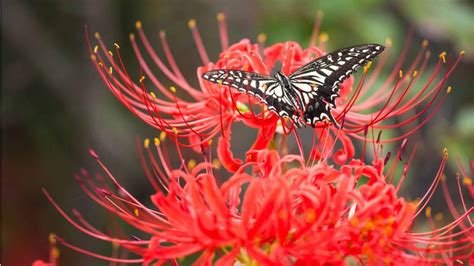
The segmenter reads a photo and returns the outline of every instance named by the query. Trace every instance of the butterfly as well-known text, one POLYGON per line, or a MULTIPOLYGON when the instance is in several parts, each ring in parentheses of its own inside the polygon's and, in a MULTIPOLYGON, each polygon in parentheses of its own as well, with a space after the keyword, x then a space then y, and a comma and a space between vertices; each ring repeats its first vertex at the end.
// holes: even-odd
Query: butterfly
POLYGON ((273 77, 262 75, 257 73, 237 70, 221 69, 206 72, 201 76, 209 82, 224 85, 256 97, 267 106, 269 110, 275 113, 280 117, 290 117, 298 128, 308 125, 315 127, 317 123, 322 121, 331 122, 337 127, 337 123, 331 113, 331 108, 336 108, 335 101, 339 96, 340 84, 361 66, 363 66, 380 54, 386 47, 376 44, 364 44, 341 49, 322 56, 302 66, 288 76, 279 71, 275 73, 273 77))

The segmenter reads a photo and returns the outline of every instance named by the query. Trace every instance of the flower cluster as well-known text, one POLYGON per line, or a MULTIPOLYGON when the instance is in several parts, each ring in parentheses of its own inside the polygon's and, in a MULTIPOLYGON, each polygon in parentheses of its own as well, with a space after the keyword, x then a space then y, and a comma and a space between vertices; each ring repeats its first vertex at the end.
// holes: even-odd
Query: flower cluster
MULTIPOLYGON (((151 198, 152 206, 146 206, 126 190, 93 150, 89 152, 100 166, 101 172, 94 175, 83 169, 76 177, 79 185, 89 197, 104 208, 149 237, 143 239, 135 236, 115 236, 95 228, 76 210, 70 215, 60 207, 45 190, 45 195, 66 220, 86 234, 133 253, 132 258, 102 255, 76 246, 58 236, 52 236, 51 241, 97 258, 119 263, 141 263, 145 265, 160 265, 170 261, 176 264, 186 257, 199 254, 193 265, 314 265, 326 263, 340 265, 352 262, 363 264, 444 263, 471 258, 473 245, 472 222, 470 217, 474 209, 465 203, 462 192, 464 183, 472 195, 474 190, 466 171, 462 168, 463 179, 457 178, 463 211, 457 210, 445 184, 444 170, 448 155, 445 151, 437 174, 425 195, 418 201, 408 201, 399 195, 415 150, 406 160, 401 174, 397 172, 406 144, 406 138, 427 122, 438 109, 451 89, 446 89, 445 82, 461 58, 450 60, 445 53, 440 54, 437 65, 429 73, 425 73, 429 54, 426 41, 404 75, 400 69, 408 51, 408 40, 387 79, 375 86, 389 54, 385 53, 369 74, 370 65, 366 66, 358 83, 352 76, 342 84, 334 116, 343 127, 337 129, 326 123, 319 124, 312 132, 312 144, 309 150, 304 149, 298 132, 289 120, 278 117, 249 95, 239 93, 224 86, 204 82, 200 74, 213 69, 240 69, 268 75, 278 60, 283 73, 289 74, 302 65, 324 54, 325 41, 324 34, 316 47, 320 20, 316 23, 309 47, 305 49, 293 41, 266 46, 263 35, 256 44, 246 39, 229 46, 224 15, 218 14, 222 51, 216 63, 210 61, 194 20, 188 23, 204 66, 197 68, 199 88, 192 87, 182 74, 172 54, 163 31, 159 34, 167 64, 158 56, 145 35, 141 23, 137 21, 138 36, 130 35, 133 48, 140 64, 140 79, 134 82, 125 68, 116 44, 115 53, 108 50, 101 37, 96 33, 98 45, 90 49, 92 61, 110 90, 130 111, 147 123, 162 131, 158 138, 144 140, 141 159, 145 173, 155 191, 151 198), (236 121, 259 131, 245 158, 235 158, 230 143, 231 127, 236 121), (435 226, 428 203, 440 181, 454 220, 441 227, 435 226), (152 61, 175 86, 168 88, 156 77, 138 44, 139 39, 152 61), (414 232, 415 219, 424 211, 433 228, 425 232, 414 232), (390 152, 383 156, 383 143, 405 140, 393 158, 390 152), (407 127, 404 134, 383 139, 372 132, 407 127), (180 167, 172 167, 165 143, 175 145, 180 167), (299 154, 288 154, 287 139, 293 135, 299 148, 299 154), (372 163, 364 163, 367 142, 372 144, 374 158, 372 163), (354 141, 363 140, 362 155, 356 159, 354 141), (192 149, 203 157, 199 162, 187 157, 192 149), (230 174, 224 179, 216 169, 223 168, 230 174), (148 80, 157 89, 154 93, 145 85, 148 80), (421 105, 421 110, 414 115, 406 115, 421 105), (215 147, 219 158, 213 158, 212 152, 215 147)), ((37 265, 56 265, 56 256, 51 264, 36 261, 37 265)))

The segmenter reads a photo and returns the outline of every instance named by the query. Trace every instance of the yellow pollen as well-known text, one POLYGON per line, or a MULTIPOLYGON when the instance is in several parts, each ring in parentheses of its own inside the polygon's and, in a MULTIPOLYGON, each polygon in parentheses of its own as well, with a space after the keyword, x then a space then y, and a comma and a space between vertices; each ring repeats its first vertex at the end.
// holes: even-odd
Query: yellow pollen
POLYGON ((218 80, 217 82, 219 86, 222 86, 222 80, 218 80))
POLYGON ((113 56, 113 53, 109 50, 108 52, 110 56, 113 56))
POLYGON ((120 46, 116 43, 114 43, 114 46, 118 49, 120 49, 120 46))
POLYGON ((60 256, 60 251, 57 247, 53 247, 51 251, 51 256, 56 259, 60 256))
POLYGON ((240 102, 237 102, 236 105, 237 109, 241 112, 243 113, 248 112, 250 111, 249 107, 245 104, 240 102))
POLYGON ((463 177, 463 184, 466 185, 472 185, 472 179, 470 179, 470 178, 466 176, 467 177, 463 177))
POLYGON ((425 211, 425 215, 428 217, 431 217, 431 207, 428 206, 425 211))
POLYGON ((402 78, 403 76, 403 71, 401 70, 399 70, 399 77, 402 78))
POLYGON ((465 52, 463 49, 459 54, 461 55, 459 56, 464 56, 465 52))
POLYGON ((176 92, 176 88, 173 86, 171 86, 170 89, 171 92, 175 94, 176 92))
POLYGON ((392 48, 392 39, 389 37, 387 37, 385 41, 386 46, 390 48, 391 46, 392 48))
POLYGON ((136 215, 138 218, 139 214, 139 211, 136 207, 134 210, 135 217, 136 215))
POLYGON ((451 93, 452 89, 451 85, 450 87, 449 85, 446 91, 448 92, 446 93, 451 93))
POLYGON ((448 151, 447 148, 444 148, 443 151, 443 156, 444 154, 447 158, 448 155, 448 151))
POLYGON ((329 40, 329 36, 328 33, 324 32, 322 32, 318 35, 320 36, 318 37, 320 42, 324 42, 323 43, 328 41, 329 40))
POLYGON ((370 68, 372 64, 372 63, 370 60, 365 67, 364 65, 364 73, 367 73, 370 68))
POLYGON ((151 139, 146 138, 144 141, 144 146, 145 148, 149 148, 150 140, 151 139))
POLYGON ((444 50, 443 52, 439 54, 439 58, 441 59, 443 63, 446 63, 446 53, 444 50))
POLYGON ((137 29, 141 29, 142 28, 142 24, 140 20, 138 20, 137 22, 136 20, 135 26, 137 29))
POLYGON ((265 43, 267 39, 267 35, 264 33, 260 33, 259 35, 258 33, 257 40, 259 43, 265 43))
POLYGON ((325 13, 321 10, 319 10, 316 12, 316 16, 320 18, 322 18, 324 14, 325 13))
POLYGON ((97 57, 93 54, 91 54, 90 58, 92 59, 90 60, 96 61, 97 57))
POLYGON ((101 62, 98 63, 99 67, 103 67, 103 63, 101 62))
POLYGON ((161 143, 160 139, 155 137, 154 140, 154 142, 155 146, 159 146, 161 143))
POLYGON ((224 21, 225 17, 225 14, 221 12, 219 13, 218 13, 216 17, 218 18, 216 19, 220 22, 224 21))
POLYGON ((309 208, 308 210, 307 208, 306 215, 306 220, 305 218, 306 223, 314 223, 314 222, 316 218, 316 213, 314 209, 313 208, 309 208))
POLYGON ((110 65, 109 70, 109 74, 113 74, 113 69, 110 65))
POLYGON ((173 127, 172 130, 175 135, 178 135, 178 129, 175 127, 173 127))
POLYGON ((94 53, 97 53, 99 48, 98 44, 97 46, 96 44, 93 50, 94 53))
POLYGON ((154 92, 151 92, 149 93, 152 98, 156 99, 156 96, 154 92))
POLYGON ((196 20, 194 19, 190 19, 188 22, 188 26, 191 30, 192 29, 196 27, 196 20))
POLYGON ((212 145, 213 141, 212 139, 209 139, 207 143, 207 145, 212 145))
POLYGON ((163 130, 160 134, 159 139, 162 141, 164 141, 167 135, 168 134, 164 131, 163 130))
POLYGON ((417 76, 418 72, 416 69, 413 73, 413 78, 415 78, 417 76))
POLYGON ((422 41, 422 48, 427 48, 429 44, 429 41, 425 39, 422 41))
POLYGON ((164 30, 160 30, 159 32, 160 38, 164 38, 166 35, 165 31, 164 30))
POLYGON ((221 164, 220 160, 218 160, 217 158, 213 160, 213 165, 216 169, 220 169, 221 168, 221 164))
POLYGON ((443 214, 440 212, 436 213, 436 214, 434 218, 434 220, 438 222, 442 220, 443 218, 443 214))
POLYGON ((49 237, 49 243, 52 245, 56 244, 57 238, 56 239, 56 234, 54 233, 50 233, 48 239, 49 237))
POLYGON ((133 40, 135 39, 135 35, 132 33, 130 33, 129 36, 130 39, 133 40))
POLYGON ((196 161, 194 159, 190 159, 192 160, 189 160, 187 164, 187 168, 190 170, 193 170, 194 169, 196 165, 196 161))
POLYGON ((96 39, 100 39, 101 38, 99 33, 97 31, 94 35, 96 39))
POLYGON ((142 76, 139 81, 141 83, 147 78, 144 76, 142 76))

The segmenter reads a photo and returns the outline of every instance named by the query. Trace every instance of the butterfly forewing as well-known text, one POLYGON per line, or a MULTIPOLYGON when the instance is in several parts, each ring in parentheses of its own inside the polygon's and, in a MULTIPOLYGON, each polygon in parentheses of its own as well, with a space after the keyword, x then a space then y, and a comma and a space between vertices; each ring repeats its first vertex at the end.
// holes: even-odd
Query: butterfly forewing
POLYGON ((336 98, 339 97, 339 85, 360 67, 366 64, 374 58, 384 50, 383 46, 375 44, 362 45, 350 47, 333 52, 319 58, 305 65, 298 69, 289 76, 292 87, 301 94, 306 107, 305 114, 305 118, 306 122, 314 126, 316 122, 326 119, 335 122, 330 112, 330 107, 334 108, 336 98), (322 99, 325 106, 321 108, 321 102, 317 99, 322 99), (318 96, 312 98, 310 96, 318 96))

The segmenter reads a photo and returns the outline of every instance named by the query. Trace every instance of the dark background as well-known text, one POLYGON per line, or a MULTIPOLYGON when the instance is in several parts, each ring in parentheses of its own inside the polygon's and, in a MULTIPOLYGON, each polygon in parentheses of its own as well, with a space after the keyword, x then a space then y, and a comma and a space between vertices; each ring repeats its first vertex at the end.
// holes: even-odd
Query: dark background
MULTIPOLYGON (((231 44, 245 37, 255 41, 260 32, 268 34, 268 44, 280 41, 295 40, 307 45, 317 9, 324 12, 322 31, 329 33, 329 50, 366 42, 383 42, 387 36, 393 37, 394 49, 400 49, 409 26, 414 28, 413 53, 423 38, 429 39, 434 64, 438 53, 444 50, 453 55, 465 49, 466 55, 449 81, 454 90, 438 114, 410 141, 420 143, 414 165, 410 170, 404 194, 413 199, 423 194, 434 176, 440 161, 442 148, 447 147, 450 152, 447 174, 451 176, 458 171, 453 158, 459 157, 465 164, 473 157, 474 129, 474 48, 474 15, 472 2, 459 0, 445 1, 418 0, 390 1, 367 0, 361 1, 248 1, 183 1, 138 1, 86 0, 70 1, 48 0, 43 1, 3 0, 2 6, 2 265, 28 265, 37 258, 47 259, 48 250, 48 233, 55 232, 77 245, 106 255, 110 254, 111 246, 83 235, 64 220, 52 207, 41 192, 42 187, 46 188, 66 211, 76 207, 99 228, 106 228, 113 217, 91 202, 80 190, 72 175, 82 167, 95 169, 95 163, 87 154, 88 147, 95 149, 124 185, 131 193, 146 201, 152 191, 139 165, 136 148, 136 137, 155 137, 158 133, 128 112, 110 93, 90 62, 84 32, 85 24, 93 32, 98 31, 110 46, 114 41, 121 45, 122 55, 132 70, 138 70, 128 39, 137 19, 141 19, 150 39, 159 48, 158 31, 162 29, 166 30, 169 43, 185 76, 196 85, 195 70, 200 61, 187 25, 189 18, 195 18, 212 61, 216 59, 220 48, 215 14, 222 11, 227 14, 231 44)), ((100 261, 86 257, 61 246, 60 264, 67 265, 105 264, 100 261)), ((442 194, 434 202, 441 211, 444 207, 442 194)))

